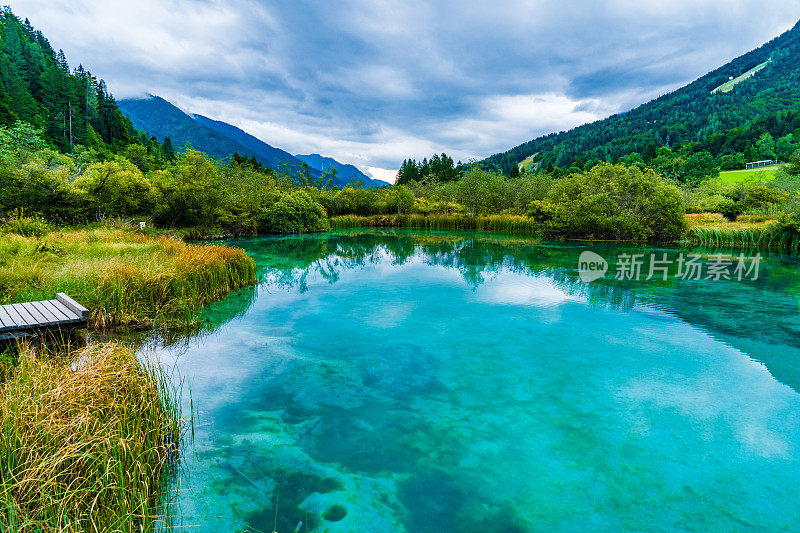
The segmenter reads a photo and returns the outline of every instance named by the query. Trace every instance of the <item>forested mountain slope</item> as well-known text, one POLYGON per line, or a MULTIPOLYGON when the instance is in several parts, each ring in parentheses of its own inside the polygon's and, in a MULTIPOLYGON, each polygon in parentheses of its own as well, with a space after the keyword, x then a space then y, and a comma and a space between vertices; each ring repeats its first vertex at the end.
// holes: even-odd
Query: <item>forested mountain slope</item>
MULTIPOLYGON (((303 166, 301 161, 286 151, 274 147, 247 133, 239 128, 227 123, 209 118, 198 114, 193 114, 190 116, 200 124, 216 131, 244 147, 250 153, 255 154, 257 159, 264 165, 279 171, 285 169, 295 172, 301 170, 303 166)), ((312 169, 311 176, 316 178, 321 174, 312 169)))
MULTIPOLYGON (((761 116, 772 116, 780 120, 779 114, 791 110, 800 110, 800 22, 792 29, 762 46, 709 73, 690 84, 625 113, 563 132, 551 134, 529 141, 503 153, 493 155, 480 163, 486 168, 499 168, 507 175, 515 165, 535 154, 534 161, 541 169, 551 165, 566 168, 578 159, 582 162, 615 160, 632 153, 655 153, 657 148, 700 143, 711 144, 715 135, 743 126, 761 116), (765 61, 769 63, 754 76, 737 84, 728 92, 711 92, 732 78, 736 78, 765 61)), ((718 155, 736 151, 734 147, 720 146, 718 155)))
MULTIPOLYGON (((248 156, 254 156, 263 165, 278 171, 287 170, 295 175, 303 170, 303 163, 287 152, 273 147, 229 124, 198 115, 188 114, 161 97, 149 95, 144 98, 136 98, 120 100, 119 105, 121 109, 130 119, 135 127, 145 131, 162 141, 169 136, 172 146, 177 150, 188 146, 219 159, 229 158, 235 153, 248 156)), ((309 178, 318 178, 322 173, 310 168, 309 178)))
POLYGON ((71 71, 63 52, 54 50, 46 38, 26 20, 21 22, 7 6, 0 10, 0 125, 10 125, 19 120, 26 122, 43 131, 45 139, 63 151, 67 151, 74 145, 85 145, 101 152, 111 149, 116 150, 141 140, 128 119, 121 113, 103 81, 96 78, 81 66, 71 71))

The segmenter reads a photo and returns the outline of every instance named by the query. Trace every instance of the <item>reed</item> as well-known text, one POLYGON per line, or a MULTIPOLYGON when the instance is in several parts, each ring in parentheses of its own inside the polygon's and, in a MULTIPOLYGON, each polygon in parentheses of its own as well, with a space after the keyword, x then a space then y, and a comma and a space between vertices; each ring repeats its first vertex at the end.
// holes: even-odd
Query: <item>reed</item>
POLYGON ((519 215, 500 214, 496 215, 456 215, 434 214, 429 215, 415 214, 398 214, 396 215, 377 215, 368 217, 352 215, 337 216, 331 219, 331 228, 354 228, 377 227, 407 228, 437 230, 461 230, 498 231, 521 234, 536 235, 540 234, 540 227, 532 218, 519 215))
POLYGON ((800 236, 795 232, 786 230, 777 225, 762 225, 764 226, 744 227, 696 226, 689 229, 684 240, 689 243, 712 247, 724 247, 762 249, 771 249, 785 251, 796 254, 800 249, 800 236))
POLYGON ((53 298, 57 292, 65 292, 91 310, 90 327, 100 329, 121 325, 186 325, 197 321, 196 315, 201 306, 256 282, 256 267, 254 261, 241 249, 217 245, 189 244, 167 236, 148 236, 129 230, 102 229, 64 231, 40 237, 25 237, 18 235, 0 235, 0 299, 2 303, 53 298))
POLYGON ((0 388, 0 507, 0 531, 12 533, 45 532, 153 532, 169 522, 165 512, 172 495, 171 486, 177 462, 178 448, 182 433, 181 413, 176 400, 178 392, 157 365, 143 363, 127 348, 112 343, 87 347, 78 353, 77 364, 64 357, 37 357, 30 351, 24 351, 0 388))

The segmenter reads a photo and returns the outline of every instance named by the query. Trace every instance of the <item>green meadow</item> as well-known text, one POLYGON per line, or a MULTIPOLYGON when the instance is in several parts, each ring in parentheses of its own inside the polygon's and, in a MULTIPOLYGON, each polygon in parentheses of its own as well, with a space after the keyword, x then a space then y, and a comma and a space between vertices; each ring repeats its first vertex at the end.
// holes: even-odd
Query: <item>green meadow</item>
POLYGON ((776 174, 780 167, 780 164, 756 169, 725 171, 721 172, 715 180, 720 183, 727 184, 732 184, 745 183, 750 184, 767 183, 771 181, 775 178, 776 174))
POLYGON ((723 84, 719 87, 715 89, 712 93, 720 92, 725 93, 729 92, 738 84, 750 78, 768 65, 769 60, 758 65, 752 69, 737 77, 723 84))

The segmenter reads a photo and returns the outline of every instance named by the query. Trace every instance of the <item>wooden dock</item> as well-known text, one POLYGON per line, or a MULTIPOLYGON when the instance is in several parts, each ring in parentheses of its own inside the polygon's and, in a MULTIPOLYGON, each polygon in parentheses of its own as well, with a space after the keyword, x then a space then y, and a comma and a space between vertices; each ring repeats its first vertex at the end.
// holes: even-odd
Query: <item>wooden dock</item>
POLYGON ((57 299, 4 305, 0 306, 0 340, 7 340, 58 332, 68 332, 75 329, 82 329, 88 327, 89 311, 64 293, 57 293, 57 299))

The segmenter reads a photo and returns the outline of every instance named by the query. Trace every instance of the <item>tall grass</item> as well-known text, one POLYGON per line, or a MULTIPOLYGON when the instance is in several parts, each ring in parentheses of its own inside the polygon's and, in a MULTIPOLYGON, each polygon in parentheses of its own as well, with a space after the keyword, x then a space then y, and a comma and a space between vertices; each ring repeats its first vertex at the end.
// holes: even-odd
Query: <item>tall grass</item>
POLYGON ((196 311, 203 305, 256 281, 256 264, 243 250, 226 246, 190 244, 165 236, 147 236, 130 230, 98 229, 52 233, 42 237, 0 236, 0 300, 4 303, 53 298, 57 292, 65 292, 91 310, 90 327, 103 328, 126 324, 153 324, 178 325, 196 320, 196 311))
POLYGON ((689 243, 715 247, 751 248, 756 249, 773 249, 796 253, 800 250, 800 237, 797 233, 785 230, 777 225, 762 225, 764 226, 741 227, 696 226, 689 229, 685 239, 689 243))
POLYGON ((78 354, 77 369, 72 368, 68 359, 35 357, 32 352, 24 353, 0 389, 0 531, 12 533, 46 532, 152 532, 166 520, 163 514, 171 497, 170 485, 174 472, 182 429, 176 391, 158 366, 144 364, 128 349, 114 343, 88 347, 78 354))
MULTIPOLYGON (((747 219, 741 223, 727 221, 722 215, 705 213, 685 216, 689 227, 680 242, 710 246, 716 246, 771 249, 800 253, 800 236, 795 232, 784 230, 770 219, 764 221, 747 219)), ((331 218, 331 227, 336 228, 354 228, 383 227, 440 230, 454 229, 459 230, 498 231, 521 234, 540 235, 541 227, 530 217, 514 215, 490 215, 486 216, 409 214, 405 215, 371 216, 367 217, 348 215, 331 218)))
POLYGON ((357 216, 353 215, 338 216, 331 219, 331 228, 350 228, 385 227, 442 230, 452 229, 457 230, 498 231, 521 234, 538 235, 541 227, 531 218, 526 216, 502 214, 496 215, 479 215, 475 216, 434 214, 429 215, 415 214, 398 214, 394 215, 357 216))

